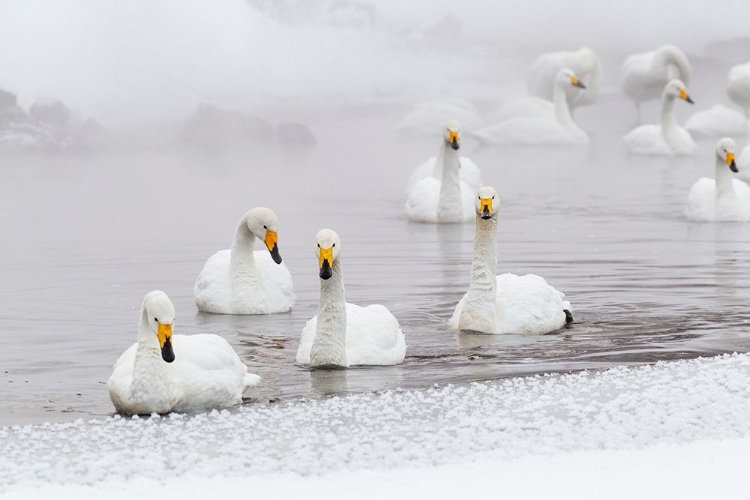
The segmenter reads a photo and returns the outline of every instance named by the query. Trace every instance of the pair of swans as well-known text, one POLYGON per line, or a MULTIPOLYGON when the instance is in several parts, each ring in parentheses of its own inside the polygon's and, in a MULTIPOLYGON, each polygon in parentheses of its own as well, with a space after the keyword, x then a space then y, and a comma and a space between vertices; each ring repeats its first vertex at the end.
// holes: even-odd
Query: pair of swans
POLYGON ((417 168, 410 178, 408 195, 405 208, 408 219, 412 221, 434 223, 456 223, 469 221, 473 216, 473 199, 477 184, 481 184, 481 173, 474 163, 467 159, 460 157, 458 151, 462 140, 460 125, 456 120, 449 120, 445 125, 439 151, 434 163, 430 160, 417 168))
POLYGON ((689 86, 692 73, 692 67, 686 55, 677 47, 670 45, 664 45, 654 50, 629 56, 624 62, 621 68, 623 83, 623 89, 626 95, 635 102, 639 118, 641 102, 659 98, 665 86, 672 80, 677 79, 689 86))
POLYGON ((597 100, 600 85, 601 71, 601 63, 596 53, 588 47, 583 47, 576 51, 565 51, 543 54, 536 59, 529 70, 527 81, 528 95, 537 97, 547 101, 554 101, 554 95, 555 81, 560 71, 567 68, 571 70, 580 78, 587 83, 586 90, 573 86, 567 88, 565 93, 568 104, 572 108, 593 104, 597 100))
POLYGON ((684 82, 675 79, 668 82, 663 88, 661 104, 661 116, 659 125, 649 124, 640 126, 625 135, 623 140, 631 153, 650 155, 692 155, 696 153, 697 147, 689 132, 677 124, 674 112, 674 103, 677 98, 693 104, 693 101, 684 82))
POLYGON ((499 114, 501 122, 478 130, 472 134, 482 145, 542 145, 546 146, 587 145, 589 141, 588 135, 576 124, 572 117, 568 100, 568 93, 571 89, 578 90, 587 88, 573 70, 565 68, 558 71, 551 86, 553 97, 553 102, 534 96, 526 96, 501 103, 499 114))
POLYGON ((695 183, 689 192, 685 214, 688 219, 698 221, 750 221, 750 186, 739 180, 732 178, 732 172, 736 173, 739 171, 736 164, 736 142, 730 138, 723 138, 717 144, 715 151, 715 179, 703 178, 695 183))

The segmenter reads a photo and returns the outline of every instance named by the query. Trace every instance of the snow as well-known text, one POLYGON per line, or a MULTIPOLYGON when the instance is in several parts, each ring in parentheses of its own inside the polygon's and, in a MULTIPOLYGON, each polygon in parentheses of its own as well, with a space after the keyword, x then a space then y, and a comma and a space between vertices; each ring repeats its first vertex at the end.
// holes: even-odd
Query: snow
POLYGON ((671 362, 634 368, 621 367, 606 371, 518 378, 460 386, 449 385, 420 390, 364 394, 270 405, 255 405, 198 415, 126 419, 122 418, 0 428, 0 490, 7 498, 68 497, 148 498, 162 496, 237 498, 250 492, 290 498, 305 492, 306 496, 342 496, 355 491, 396 495, 405 488, 438 496, 471 492, 479 497, 507 493, 513 498, 549 496, 552 491, 564 498, 616 498, 645 493, 693 498, 709 491, 730 493, 738 482, 739 468, 750 456, 750 354, 671 362))

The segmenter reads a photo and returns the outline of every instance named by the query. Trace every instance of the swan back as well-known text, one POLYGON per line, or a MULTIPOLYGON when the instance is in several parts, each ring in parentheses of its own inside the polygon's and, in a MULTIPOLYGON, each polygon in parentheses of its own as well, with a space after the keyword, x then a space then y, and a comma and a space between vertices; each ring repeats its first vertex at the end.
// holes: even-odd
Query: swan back
POLYGON ((689 85, 692 74, 692 67, 685 53, 677 47, 672 45, 665 45, 658 48, 656 52, 655 63, 659 66, 657 71, 666 73, 668 78, 675 78, 680 80, 689 85), (670 71, 671 68, 677 72, 670 71), (669 67, 671 64, 672 68, 669 67))

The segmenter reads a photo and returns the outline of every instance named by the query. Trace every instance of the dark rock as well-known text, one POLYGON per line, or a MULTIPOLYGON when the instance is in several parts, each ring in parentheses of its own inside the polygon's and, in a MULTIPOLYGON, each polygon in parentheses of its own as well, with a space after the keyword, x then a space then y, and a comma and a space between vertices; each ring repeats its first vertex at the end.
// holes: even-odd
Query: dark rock
POLYGON ((314 147, 317 143, 316 139, 309 128, 305 125, 300 123, 279 123, 274 130, 274 134, 278 145, 283 147, 300 148, 309 148, 314 147))
POLYGON ((239 112, 224 110, 208 104, 201 104, 194 115, 187 119, 183 127, 182 136, 183 140, 195 146, 212 150, 242 147, 247 147, 260 144, 270 144, 273 139, 273 130, 270 123, 262 119, 245 115, 239 112))
POLYGON ((70 110, 61 101, 37 101, 30 107, 29 114, 33 120, 60 129, 65 128, 71 120, 72 114, 70 110))
POLYGON ((0 112, 2 112, 17 105, 17 99, 16 95, 6 91, 0 88, 0 112))

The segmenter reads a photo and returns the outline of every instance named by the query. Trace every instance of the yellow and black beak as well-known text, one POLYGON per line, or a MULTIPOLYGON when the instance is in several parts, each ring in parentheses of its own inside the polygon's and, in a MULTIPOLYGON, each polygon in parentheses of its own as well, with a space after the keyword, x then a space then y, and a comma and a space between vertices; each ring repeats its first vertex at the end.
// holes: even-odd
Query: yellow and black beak
POLYGON ((157 333, 160 345, 163 360, 169 363, 173 362, 175 360, 175 356, 172 345, 172 340, 173 324, 164 324, 158 323, 158 329, 157 333))
POLYGON ((493 207, 492 202, 493 204, 493 198, 480 198, 480 217, 483 219, 491 219, 492 215, 493 207))
POLYGON ((738 168, 735 161, 735 154, 733 153, 727 153, 726 158, 726 162, 732 172, 737 173, 739 172, 738 168))
POLYGON ((320 278, 326 280, 332 277, 333 273, 332 270, 332 266, 334 258, 333 253, 333 247, 326 249, 320 247, 319 268, 319 274, 320 278))
POLYGON ((458 150, 460 146, 459 145, 459 136, 457 131, 450 131, 449 134, 449 141, 451 145, 451 146, 454 150, 458 150))
POLYGON ((278 247, 278 234, 274 231, 266 230, 264 242, 268 249, 275 263, 280 264, 282 263, 282 259, 279 252, 278 247))
POLYGON ((694 104, 694 102, 688 94, 687 90, 683 89, 681 89, 679 94, 680 98, 691 104, 694 104))
POLYGON ((571 78, 571 85, 578 87, 582 89, 586 89, 586 86, 581 82, 577 76, 573 75, 571 78))

